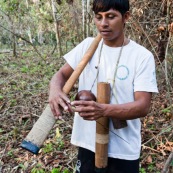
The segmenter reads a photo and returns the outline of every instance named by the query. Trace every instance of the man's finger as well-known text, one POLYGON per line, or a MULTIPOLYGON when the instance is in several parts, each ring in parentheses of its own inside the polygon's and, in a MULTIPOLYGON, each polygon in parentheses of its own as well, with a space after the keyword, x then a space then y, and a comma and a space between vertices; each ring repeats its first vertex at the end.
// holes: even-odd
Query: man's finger
POLYGON ((65 95, 63 95, 61 96, 62 100, 63 100, 68 103, 70 103, 70 99, 65 95))
POLYGON ((56 113, 56 117, 58 118, 62 115, 61 114, 60 108, 58 104, 54 104, 54 108, 56 113))
POLYGON ((56 112, 53 105, 51 104, 49 104, 52 112, 55 117, 57 116, 56 113, 56 112))
POLYGON ((74 106, 81 106, 79 105, 87 106, 92 104, 94 102, 92 101, 85 101, 81 100, 83 101, 75 101, 71 102, 71 105, 74 106))
POLYGON ((59 105, 65 110, 63 111, 67 111, 68 110, 68 106, 67 105, 64 101, 63 99, 59 99, 59 105))

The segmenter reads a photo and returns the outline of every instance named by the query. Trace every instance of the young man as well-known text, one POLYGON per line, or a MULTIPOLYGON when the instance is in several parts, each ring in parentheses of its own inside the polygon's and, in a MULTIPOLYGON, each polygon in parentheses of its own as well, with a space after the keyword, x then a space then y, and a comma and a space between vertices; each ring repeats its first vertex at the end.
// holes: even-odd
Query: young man
POLYGON ((94 173, 95 132, 96 126, 96 120, 101 117, 110 117, 110 127, 108 153, 109 158, 108 163, 107 173, 139 173, 139 161, 141 145, 141 128, 140 117, 146 116, 149 110, 152 92, 158 92, 157 87, 155 73, 155 63, 152 53, 143 47, 125 37, 124 32, 125 23, 126 23, 129 17, 129 0, 94 0, 93 4, 94 18, 95 24, 103 39, 101 41, 94 55, 80 76, 79 81, 79 90, 90 90, 96 95, 97 82, 110 82, 112 94, 110 104, 102 104, 92 101, 73 101, 71 104, 69 99, 62 91, 63 86, 78 64, 93 40, 93 38, 87 38, 71 51, 64 56, 66 63, 53 77, 50 83, 50 91, 49 102, 53 113, 57 118, 61 116, 60 106, 65 110, 68 110, 67 102, 76 108, 74 108, 75 113, 73 129, 71 141, 74 145, 78 146, 79 150, 77 166, 77 173, 94 173), (122 129, 114 129, 112 121, 113 118, 127 121, 128 126, 122 129), (114 133, 120 136, 125 140, 129 142, 128 143, 117 137, 114 133))

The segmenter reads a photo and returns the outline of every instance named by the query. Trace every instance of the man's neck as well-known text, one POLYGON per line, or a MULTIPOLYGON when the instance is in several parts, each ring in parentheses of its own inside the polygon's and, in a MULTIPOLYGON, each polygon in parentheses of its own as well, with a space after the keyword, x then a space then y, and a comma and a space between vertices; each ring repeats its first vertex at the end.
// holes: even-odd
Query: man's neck
POLYGON ((129 43, 129 39, 123 36, 122 37, 115 40, 104 40, 104 44, 110 47, 121 47, 123 44, 124 46, 127 45, 129 43))

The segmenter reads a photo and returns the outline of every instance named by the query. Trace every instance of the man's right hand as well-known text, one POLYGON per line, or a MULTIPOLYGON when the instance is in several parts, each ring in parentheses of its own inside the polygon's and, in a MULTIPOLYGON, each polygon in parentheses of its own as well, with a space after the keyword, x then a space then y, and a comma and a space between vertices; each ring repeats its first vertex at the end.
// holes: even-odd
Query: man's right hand
POLYGON ((49 102, 52 112, 56 119, 57 118, 61 118, 62 114, 61 112, 64 110, 65 111, 69 111, 71 113, 73 112, 71 107, 70 100, 66 94, 62 91, 64 85, 72 73, 73 71, 73 69, 66 63, 52 78, 50 83, 49 94, 49 102))
POLYGON ((69 111, 71 114, 71 110, 72 110, 70 105, 70 101, 66 94, 61 91, 55 90, 57 91, 50 91, 49 99, 49 103, 53 114, 55 117, 56 118, 61 118, 62 114, 63 109, 65 111, 69 111))

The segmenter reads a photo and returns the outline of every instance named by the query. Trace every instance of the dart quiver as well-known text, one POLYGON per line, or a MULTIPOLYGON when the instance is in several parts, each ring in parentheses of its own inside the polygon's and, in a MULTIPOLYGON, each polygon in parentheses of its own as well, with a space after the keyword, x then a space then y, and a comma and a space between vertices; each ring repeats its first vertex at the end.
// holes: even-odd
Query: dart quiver
MULTIPOLYGON (((95 171, 99 173, 104 173, 106 170, 108 162, 108 152, 109 134, 109 118, 107 117, 102 117, 96 120, 96 135, 95 152, 95 171)), ((105 104, 109 104, 110 102, 110 85, 109 83, 101 82, 97 84, 97 102, 100 103, 105 104)))

